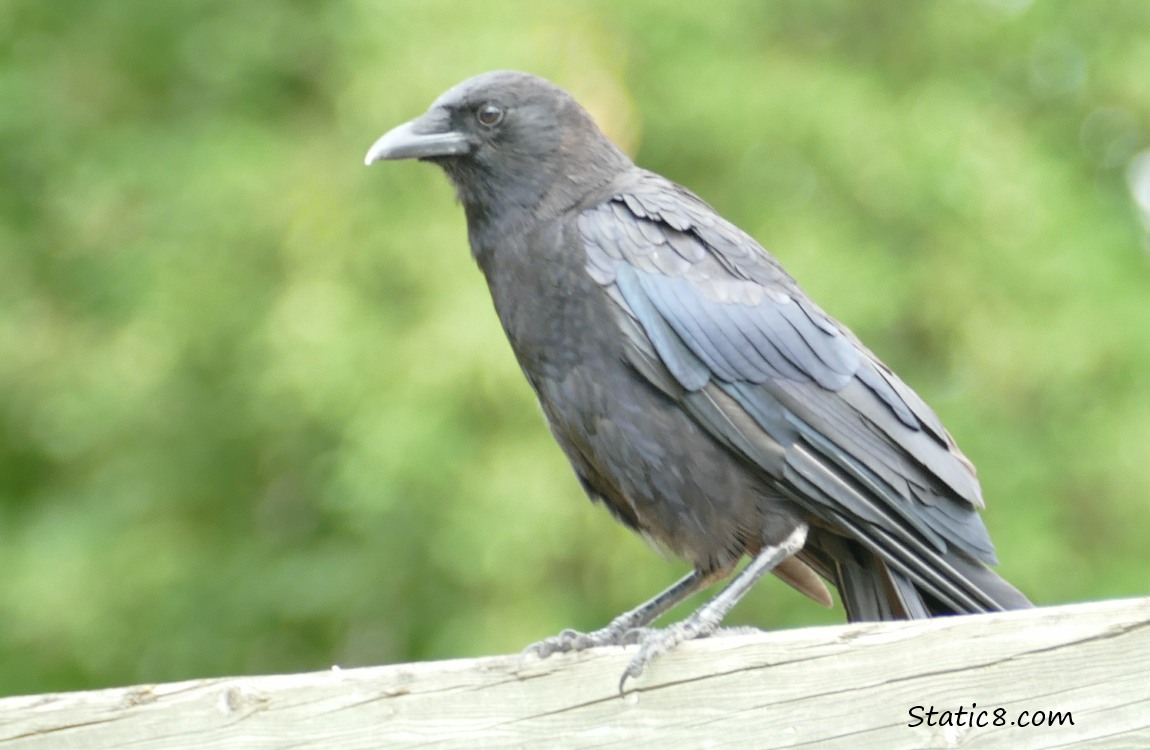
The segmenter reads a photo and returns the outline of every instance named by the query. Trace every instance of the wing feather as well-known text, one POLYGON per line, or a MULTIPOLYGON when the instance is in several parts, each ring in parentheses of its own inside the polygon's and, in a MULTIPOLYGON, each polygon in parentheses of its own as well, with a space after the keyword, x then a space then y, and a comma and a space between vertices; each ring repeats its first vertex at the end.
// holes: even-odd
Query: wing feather
MULTIPOLYGON (((623 327, 633 347, 632 363, 647 379, 679 402, 717 439, 764 470, 773 481, 824 524, 856 539, 891 568, 894 593, 904 601, 909 580, 922 587, 938 602, 962 612, 997 608, 997 602, 978 587, 975 560, 995 563, 993 547, 976 509, 983 505, 975 472, 929 407, 847 331, 813 304, 768 253, 684 189, 648 173, 606 202, 582 212, 577 223, 587 251, 587 270, 618 304, 623 327), (970 565, 953 563, 952 549, 972 558, 970 565)), ((903 601, 898 609, 917 613, 923 605, 903 601)))

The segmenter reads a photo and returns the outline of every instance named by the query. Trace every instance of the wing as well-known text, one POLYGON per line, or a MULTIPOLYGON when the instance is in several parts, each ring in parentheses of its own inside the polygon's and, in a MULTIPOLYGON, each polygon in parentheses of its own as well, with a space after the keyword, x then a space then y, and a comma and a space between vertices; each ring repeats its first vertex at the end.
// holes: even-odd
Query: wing
POLYGON ((587 271, 618 305, 618 321, 630 340, 632 364, 654 384, 679 401, 716 438, 764 470, 778 488, 797 501, 823 525, 857 541, 953 611, 999 610, 1000 605, 979 581, 982 562, 995 564, 994 550, 977 510, 984 504, 974 471, 930 408, 845 329, 815 306, 765 250, 688 191, 654 174, 642 172, 609 200, 579 214, 578 228, 587 253, 587 271))

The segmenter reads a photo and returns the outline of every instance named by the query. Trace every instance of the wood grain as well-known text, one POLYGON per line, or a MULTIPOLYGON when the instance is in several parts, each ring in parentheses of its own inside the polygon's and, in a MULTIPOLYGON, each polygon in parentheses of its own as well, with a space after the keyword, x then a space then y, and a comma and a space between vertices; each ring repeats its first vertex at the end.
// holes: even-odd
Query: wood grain
POLYGON ((728 636, 684 644, 658 661, 620 697, 616 685, 632 649, 608 648, 543 660, 515 655, 275 676, 237 677, 0 699, 0 750, 240 748, 262 750, 336 748, 351 750, 383 748, 833 748, 1150 748, 1150 598, 913 622, 863 624, 728 636), (973 703, 989 723, 1002 708, 1005 727, 927 726, 925 710, 971 710, 973 703), (1074 721, 1060 726, 1011 726, 1023 710, 1068 712, 1074 721), (913 706, 921 706, 922 724, 911 727, 913 706))

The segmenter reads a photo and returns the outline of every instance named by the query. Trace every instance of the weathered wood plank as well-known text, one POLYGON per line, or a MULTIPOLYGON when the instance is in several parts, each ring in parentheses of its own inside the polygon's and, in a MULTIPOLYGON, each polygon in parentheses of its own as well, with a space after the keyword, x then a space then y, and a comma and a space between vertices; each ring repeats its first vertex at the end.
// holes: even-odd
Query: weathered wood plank
POLYGON ((997 747, 1011 748, 1150 747, 1150 598, 1040 609, 1027 612, 913 622, 827 627, 718 638, 684 645, 658 661, 621 699, 615 689, 630 654, 630 649, 607 649, 544 660, 505 656, 292 675, 214 679, 96 691, 0 699, 0 750, 239 748, 259 750, 322 748, 659 748, 870 748, 997 747), (1005 727, 928 726, 926 708, 954 711, 976 705, 990 723, 1000 709, 1005 727), (1068 712, 1074 721, 1060 726, 1010 726, 1025 711, 1068 712), (911 707, 922 706, 922 724, 912 727, 911 707))

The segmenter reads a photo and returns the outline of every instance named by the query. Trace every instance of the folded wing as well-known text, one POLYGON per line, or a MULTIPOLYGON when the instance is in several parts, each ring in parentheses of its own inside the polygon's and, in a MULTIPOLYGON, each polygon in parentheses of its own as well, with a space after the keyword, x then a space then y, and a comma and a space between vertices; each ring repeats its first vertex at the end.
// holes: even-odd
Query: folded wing
MULTIPOLYGON (((686 190, 651 173, 639 173, 610 200, 580 214, 577 225, 587 254, 587 270, 617 304, 618 323, 629 338, 632 364, 659 388, 678 400, 713 436, 766 473, 773 485, 804 507, 821 525, 860 543, 893 571, 894 586, 913 593, 910 582, 947 610, 959 612, 987 611, 1012 606, 986 580, 1000 580, 981 564, 995 564, 994 549, 977 510, 983 503, 975 472, 931 410, 844 328, 816 307, 764 249, 686 190)), ((920 603, 910 602, 905 611, 924 614, 920 603)))

